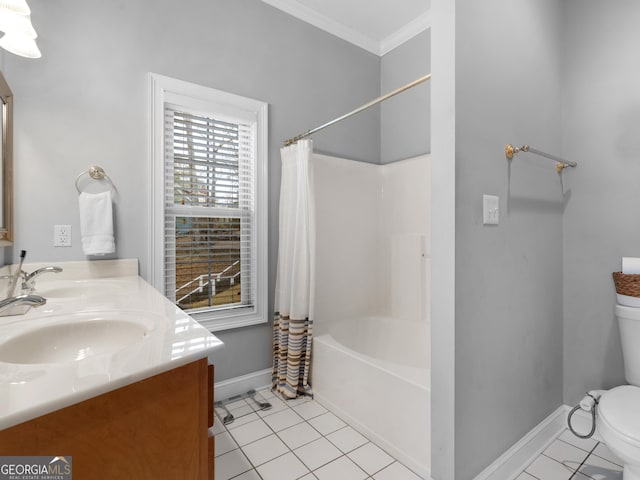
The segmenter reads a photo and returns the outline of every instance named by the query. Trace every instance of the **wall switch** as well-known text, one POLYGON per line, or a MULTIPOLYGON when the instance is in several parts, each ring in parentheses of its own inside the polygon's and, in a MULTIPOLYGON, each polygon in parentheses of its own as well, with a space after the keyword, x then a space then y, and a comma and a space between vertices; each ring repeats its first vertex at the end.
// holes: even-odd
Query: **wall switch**
POLYGON ((57 247, 71 247, 71 225, 54 225, 54 241, 53 245, 57 247))
POLYGON ((499 197, 491 195, 483 195, 483 225, 499 225, 499 197))

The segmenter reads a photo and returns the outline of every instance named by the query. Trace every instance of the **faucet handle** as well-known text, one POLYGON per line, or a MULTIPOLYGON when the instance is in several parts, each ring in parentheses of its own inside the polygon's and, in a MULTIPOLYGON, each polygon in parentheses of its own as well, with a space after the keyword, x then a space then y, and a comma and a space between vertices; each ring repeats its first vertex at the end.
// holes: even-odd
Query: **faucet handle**
POLYGON ((54 266, 49 266, 38 269, 30 274, 23 271, 21 271, 22 277, 23 275, 22 289, 25 290, 33 291, 35 286, 35 279, 42 274, 50 272, 55 273, 59 273, 63 271, 62 267, 54 266))

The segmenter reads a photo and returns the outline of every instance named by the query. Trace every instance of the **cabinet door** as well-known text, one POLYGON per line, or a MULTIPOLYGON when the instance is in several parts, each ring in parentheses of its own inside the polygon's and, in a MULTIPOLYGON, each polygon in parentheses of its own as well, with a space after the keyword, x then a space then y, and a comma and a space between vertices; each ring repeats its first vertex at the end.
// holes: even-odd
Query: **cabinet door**
POLYGON ((208 479, 215 480, 215 437, 212 429, 215 420, 214 407, 214 365, 208 365, 208 424, 209 428, 208 432, 208 479))
POLYGON ((54 412, 4 430, 0 431, 0 450, 3 455, 72 456, 74 478, 95 480, 132 479, 150 480, 201 479, 208 478, 208 376, 207 359, 202 359, 54 412))

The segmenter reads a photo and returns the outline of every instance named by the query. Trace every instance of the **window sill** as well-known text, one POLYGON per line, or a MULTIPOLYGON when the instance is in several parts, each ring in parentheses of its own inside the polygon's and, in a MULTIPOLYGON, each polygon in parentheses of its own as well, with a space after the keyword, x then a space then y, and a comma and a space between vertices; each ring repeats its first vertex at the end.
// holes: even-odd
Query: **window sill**
POLYGON ((252 311, 251 313, 231 314, 227 311, 224 315, 219 312, 199 312, 187 313, 199 323, 211 332, 230 330, 255 325, 267 323, 268 319, 266 315, 252 311))

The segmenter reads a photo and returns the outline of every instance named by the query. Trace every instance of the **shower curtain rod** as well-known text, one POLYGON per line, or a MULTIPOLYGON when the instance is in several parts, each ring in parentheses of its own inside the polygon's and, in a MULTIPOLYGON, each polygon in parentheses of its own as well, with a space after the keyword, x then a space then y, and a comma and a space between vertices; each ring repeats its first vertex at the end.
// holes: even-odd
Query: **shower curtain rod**
POLYGON ((287 146, 291 145, 302 139, 328 127, 363 111, 385 100, 426 81, 431 79, 431 74, 428 74, 373 100, 362 106, 354 110, 317 127, 309 130, 285 141, 283 145, 287 146))

